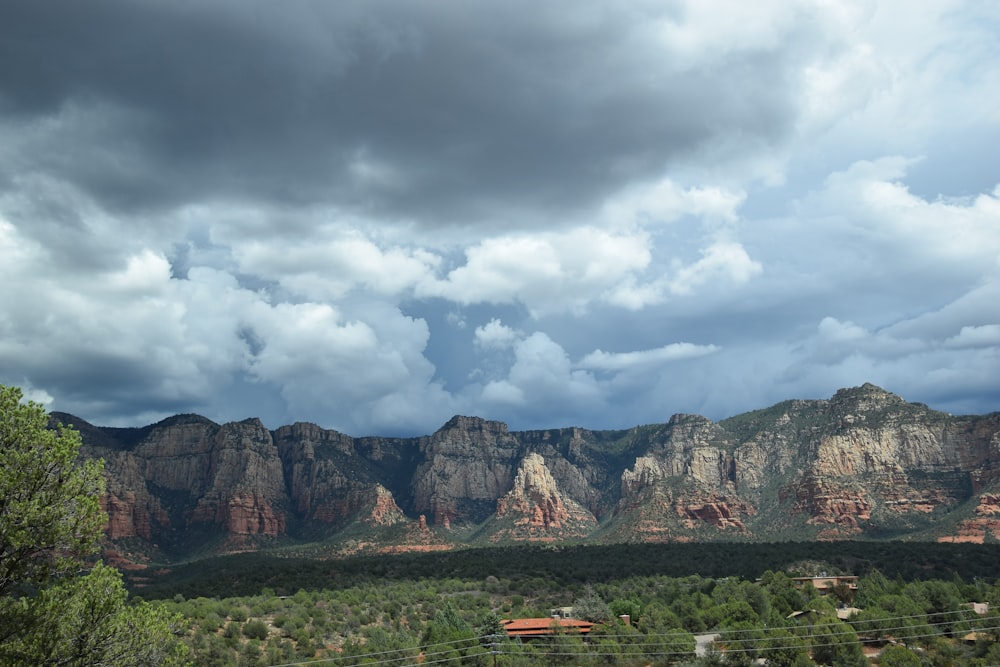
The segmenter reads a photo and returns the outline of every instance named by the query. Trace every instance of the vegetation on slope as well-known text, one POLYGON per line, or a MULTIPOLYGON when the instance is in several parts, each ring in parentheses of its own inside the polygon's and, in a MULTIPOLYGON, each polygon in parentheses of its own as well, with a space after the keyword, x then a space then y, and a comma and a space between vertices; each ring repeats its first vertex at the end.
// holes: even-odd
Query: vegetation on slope
MULTIPOLYGON (((623 569, 618 576, 602 581, 559 581, 544 575, 433 576, 386 569, 384 578, 375 575, 314 582, 317 586, 288 594, 267 587, 252 595, 217 597, 180 595, 157 603, 190 619, 184 637, 197 664, 221 667, 232 665, 413 665, 420 664, 499 665, 748 665, 761 658, 769 665, 869 665, 864 652, 886 651, 880 665, 991 665, 1000 660, 1000 614, 1000 585, 979 579, 909 580, 873 570, 861 578, 852 605, 861 609, 848 618, 836 608, 852 597, 844 586, 823 597, 809 585, 798 587, 786 572, 765 571, 756 581, 740 577, 633 575, 623 569), (573 606, 576 615, 600 622, 586 638, 569 632, 525 642, 507 639, 501 619, 547 617, 555 607, 573 606), (704 656, 695 655, 696 635, 714 635, 704 656), (992 611, 980 616, 971 608, 971 602, 990 602, 992 611), (618 617, 628 613, 628 623, 618 617)), ((800 563, 790 574, 803 574, 832 563, 800 563)))

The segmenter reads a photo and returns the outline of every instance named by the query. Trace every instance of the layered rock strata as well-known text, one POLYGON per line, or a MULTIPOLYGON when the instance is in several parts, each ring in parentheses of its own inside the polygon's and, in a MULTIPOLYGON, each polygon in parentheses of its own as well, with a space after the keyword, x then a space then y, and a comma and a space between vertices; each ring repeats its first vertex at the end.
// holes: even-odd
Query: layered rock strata
POLYGON ((535 452, 524 457, 519 467, 511 490, 498 500, 495 516, 501 525, 504 519, 510 519, 511 526, 498 529, 491 538, 494 542, 506 539, 549 540, 585 537, 597 527, 597 519, 578 502, 565 496, 560 490, 543 457, 535 452))
POLYGON ((953 534, 933 537, 979 541, 997 535, 996 501, 1000 488, 1000 413, 956 418, 867 385, 840 391, 829 400, 790 401, 716 423, 696 415, 676 415, 667 422, 620 431, 590 431, 578 428, 510 432, 505 424, 473 417, 455 417, 432 435, 416 438, 357 438, 302 422, 270 431, 256 418, 220 425, 194 415, 181 415, 141 429, 99 428, 68 415, 53 416, 80 429, 87 456, 105 459, 109 540, 155 547, 180 556, 213 541, 248 549, 263 540, 309 540, 335 537, 345 529, 382 531, 405 524, 414 544, 440 547, 457 534, 494 539, 577 539, 676 540, 750 537, 780 539, 861 537, 958 525, 953 534))

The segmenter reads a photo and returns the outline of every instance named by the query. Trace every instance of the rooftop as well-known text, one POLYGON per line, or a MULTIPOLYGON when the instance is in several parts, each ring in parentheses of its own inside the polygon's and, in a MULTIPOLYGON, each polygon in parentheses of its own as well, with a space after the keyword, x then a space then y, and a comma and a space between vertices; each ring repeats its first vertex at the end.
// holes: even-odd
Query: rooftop
POLYGON ((575 632, 587 635, 595 624, 588 621, 577 619, 544 617, 540 618, 510 619, 502 621, 509 637, 535 637, 555 634, 559 632, 575 632))

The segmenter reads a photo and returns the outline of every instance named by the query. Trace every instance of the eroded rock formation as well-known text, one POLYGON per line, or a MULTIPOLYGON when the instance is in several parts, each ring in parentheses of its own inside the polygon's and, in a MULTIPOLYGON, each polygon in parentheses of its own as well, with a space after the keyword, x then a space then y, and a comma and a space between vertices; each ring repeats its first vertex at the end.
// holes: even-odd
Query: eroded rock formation
POLYGON ((1000 414, 956 418, 867 385, 840 391, 829 400, 791 401, 715 423, 697 415, 676 415, 665 423, 606 433, 576 428, 511 433, 504 424, 473 417, 454 417, 433 435, 417 438, 357 438, 301 422, 270 431, 256 419, 220 425, 194 415, 181 415, 141 429, 99 428, 68 415, 53 416, 80 429, 88 456, 105 458, 109 540, 151 545, 178 556, 211 540, 248 549, 262 540, 334 538, 348 526, 366 526, 382 540, 392 526, 405 525, 408 543, 415 548, 448 548, 454 527, 484 527, 479 533, 497 539, 576 539, 597 533, 605 540, 683 540, 741 536, 842 538, 889 530, 928 531, 935 538, 981 541, 1000 531, 1000 414), (949 535, 940 534, 944 525, 958 526, 949 535))
POLYGON ((497 520, 510 519, 512 525, 501 529, 494 533, 491 539, 498 541, 504 539, 543 539, 584 537, 597 527, 597 519, 578 502, 563 495, 542 456, 536 453, 528 453, 521 462, 510 491, 497 501, 496 516, 497 520))

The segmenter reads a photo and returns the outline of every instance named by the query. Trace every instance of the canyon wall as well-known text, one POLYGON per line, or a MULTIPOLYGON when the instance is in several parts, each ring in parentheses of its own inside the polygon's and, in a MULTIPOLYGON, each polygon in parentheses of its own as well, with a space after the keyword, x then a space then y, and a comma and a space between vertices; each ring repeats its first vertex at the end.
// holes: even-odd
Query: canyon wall
POLYGON ((547 540, 657 541, 723 539, 829 539, 919 535, 926 539, 977 541, 999 537, 997 500, 1000 484, 1000 414, 954 417, 905 400, 872 385, 838 391, 830 400, 790 401, 716 423, 696 415, 676 415, 667 422, 620 431, 590 431, 578 428, 512 432, 504 424, 475 417, 454 417, 433 435, 416 438, 357 438, 302 422, 270 431, 256 418, 220 425, 195 415, 180 415, 140 429, 101 428, 58 412, 53 418, 80 429, 85 456, 105 459, 109 542, 142 552, 144 545, 177 558, 201 549, 240 550, 271 543, 333 539, 350 532, 353 539, 385 548, 405 548, 393 540, 442 548, 468 541, 547 540), (381 531, 365 542, 364 530, 381 531))

